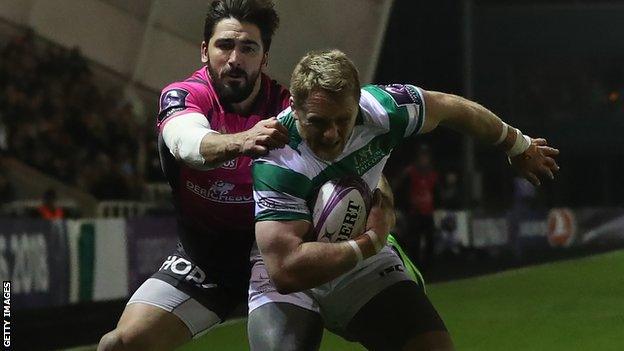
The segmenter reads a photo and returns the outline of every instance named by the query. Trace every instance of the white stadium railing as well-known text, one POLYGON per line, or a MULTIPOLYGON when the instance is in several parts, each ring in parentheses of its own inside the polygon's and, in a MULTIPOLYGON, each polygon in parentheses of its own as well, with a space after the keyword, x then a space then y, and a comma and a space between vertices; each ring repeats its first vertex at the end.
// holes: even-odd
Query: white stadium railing
POLYGON ((143 216, 149 208, 154 207, 144 202, 128 201, 101 201, 96 208, 96 216, 100 218, 127 218, 143 216))
POLYGON ((155 182, 151 183, 144 184, 143 191, 143 197, 142 195, 143 200, 148 201, 154 202, 169 201, 171 200, 171 188, 169 184, 165 182, 155 182))
MULTIPOLYGON (((27 199, 23 200, 16 200, 3 205, 1 209, 2 213, 7 215, 22 216, 28 215, 35 212, 41 205, 42 201, 38 199, 27 199)), ((78 206, 77 202, 71 199, 60 199, 56 201, 56 205, 66 210, 74 212, 78 210, 78 206)))

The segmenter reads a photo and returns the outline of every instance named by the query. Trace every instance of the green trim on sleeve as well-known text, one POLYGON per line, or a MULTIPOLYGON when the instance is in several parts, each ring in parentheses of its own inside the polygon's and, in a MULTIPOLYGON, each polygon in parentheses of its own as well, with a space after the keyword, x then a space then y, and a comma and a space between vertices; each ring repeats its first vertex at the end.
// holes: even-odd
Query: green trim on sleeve
POLYGON ((305 176, 290 169, 283 168, 275 165, 263 162, 254 162, 252 169, 254 191, 273 191, 285 193, 305 200, 312 190, 312 181, 305 176))
POLYGON ((265 211, 256 215, 255 220, 256 222, 265 221, 285 221, 304 220, 310 222, 312 221, 310 214, 306 214, 293 212, 279 211, 265 211))
POLYGON ((290 140, 288 144, 292 149, 298 152, 298 146, 302 143, 302 139, 297 129, 296 124, 296 120, 294 117, 294 112, 290 111, 279 118, 280 122, 287 128, 289 132, 289 136, 290 140))
POLYGON ((374 85, 366 85, 363 89, 371 94, 383 107, 388 115, 390 127, 390 134, 395 145, 397 145, 403 141, 406 130, 408 126, 409 118, 409 113, 406 107, 397 105, 397 104, 390 94, 379 87, 374 85))

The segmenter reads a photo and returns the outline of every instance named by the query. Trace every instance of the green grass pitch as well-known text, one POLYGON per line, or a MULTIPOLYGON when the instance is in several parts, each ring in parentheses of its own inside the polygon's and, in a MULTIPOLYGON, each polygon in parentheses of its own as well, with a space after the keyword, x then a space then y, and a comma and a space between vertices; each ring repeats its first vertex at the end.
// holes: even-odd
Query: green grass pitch
MULTIPOLYGON (((428 286, 428 295, 446 322, 458 350, 549 350, 624 350, 624 250, 585 258, 531 267, 475 278, 428 286)), ((180 349, 184 351, 207 350, 248 350, 244 321, 217 328, 203 337, 180 349)), ((326 331, 321 350, 364 350, 359 345, 347 342, 326 331)))
MULTIPOLYGON (((578 259, 519 269, 481 277, 428 286, 428 295, 441 314, 451 333, 457 349, 462 351, 513 350, 549 351, 624 350, 624 250, 578 259)), ((219 327, 204 336, 181 348, 181 351, 211 350, 220 351, 239 351, 248 349, 244 320, 219 327)), ((326 331, 321 348, 326 351, 363 350, 359 345, 347 342, 326 331)))

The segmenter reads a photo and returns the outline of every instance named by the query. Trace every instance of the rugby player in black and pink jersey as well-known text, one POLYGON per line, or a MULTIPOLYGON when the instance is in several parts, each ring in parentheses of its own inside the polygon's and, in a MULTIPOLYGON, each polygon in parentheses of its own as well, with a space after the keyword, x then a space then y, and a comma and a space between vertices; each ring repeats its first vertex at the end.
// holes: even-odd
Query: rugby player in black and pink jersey
POLYGON ((272 37, 280 22, 271 2, 259 0, 245 1, 222 0, 211 3, 205 22, 204 39, 201 45, 201 61, 206 64, 185 80, 171 84, 164 88, 160 97, 160 110, 157 123, 162 168, 171 186, 178 217, 179 244, 156 272, 140 286, 130 299, 115 329, 102 337, 97 350, 172 350, 226 319, 236 306, 246 303, 250 272, 249 256, 254 236, 254 206, 250 165, 253 157, 266 154, 269 150, 282 147, 288 142, 287 131, 274 117, 290 103, 288 90, 264 74, 272 37))

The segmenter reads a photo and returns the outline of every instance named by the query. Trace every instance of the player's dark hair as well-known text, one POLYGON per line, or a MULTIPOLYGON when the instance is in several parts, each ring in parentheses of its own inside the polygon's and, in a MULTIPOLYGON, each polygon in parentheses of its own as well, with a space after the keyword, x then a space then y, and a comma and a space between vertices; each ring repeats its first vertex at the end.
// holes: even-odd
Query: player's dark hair
POLYGON ((271 0, 214 0, 211 4, 206 16, 204 31, 204 40, 207 44, 213 34, 215 25, 220 21, 231 17, 243 22, 247 22, 256 25, 260 30, 264 52, 269 50, 273 36, 279 25, 279 18, 271 0))

